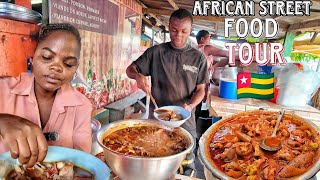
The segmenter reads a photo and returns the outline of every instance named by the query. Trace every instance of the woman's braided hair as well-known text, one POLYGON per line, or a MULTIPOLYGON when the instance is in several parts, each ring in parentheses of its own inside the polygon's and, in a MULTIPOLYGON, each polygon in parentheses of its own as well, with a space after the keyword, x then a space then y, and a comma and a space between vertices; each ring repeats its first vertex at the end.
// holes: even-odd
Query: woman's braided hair
POLYGON ((66 23, 56 23, 52 24, 48 24, 41 28, 39 34, 39 42, 40 42, 47 38, 50 33, 57 31, 66 31, 70 33, 75 36, 78 42, 80 47, 81 47, 81 39, 80 34, 77 28, 70 24, 66 23))

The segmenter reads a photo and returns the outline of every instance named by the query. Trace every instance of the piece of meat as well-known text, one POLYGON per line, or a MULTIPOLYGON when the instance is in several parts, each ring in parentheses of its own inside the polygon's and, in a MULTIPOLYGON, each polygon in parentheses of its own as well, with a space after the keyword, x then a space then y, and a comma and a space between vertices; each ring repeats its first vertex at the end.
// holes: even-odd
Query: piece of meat
POLYGON ((238 178, 242 176, 244 174, 240 171, 236 171, 232 169, 228 171, 227 174, 229 176, 233 178, 238 178))
POLYGON ((296 157, 291 161, 287 164, 289 165, 283 167, 280 171, 278 175, 279 177, 283 178, 287 178, 295 176, 302 174, 307 171, 307 167, 306 166, 310 164, 312 162, 313 158, 313 157, 312 153, 309 152, 305 154, 302 154, 296 157))
POLYGON ((232 148, 226 148, 222 154, 221 153, 221 158, 226 161, 230 161, 234 159, 236 156, 236 152, 235 148, 231 147, 232 148))
POLYGON ((54 164, 54 165, 50 167, 47 169, 48 175, 51 179, 54 175, 54 174, 58 174, 58 169, 56 164, 54 164))
POLYGON ((297 141, 289 139, 289 140, 286 141, 286 144, 292 149, 297 150, 301 150, 302 148, 302 144, 297 141))
POLYGON ((275 175, 276 169, 274 168, 270 168, 269 172, 268 173, 268 180, 274 180, 275 179, 275 175))
POLYGON ((210 143, 209 147, 211 148, 218 149, 222 148, 223 146, 223 144, 221 143, 210 143))
POLYGON ((302 168, 311 163, 313 159, 313 154, 311 152, 307 152, 309 153, 302 154, 296 157, 291 161, 290 161, 288 165, 290 165, 298 168, 302 168))
POLYGON ((48 178, 46 174, 46 167, 42 165, 39 163, 38 163, 34 165, 35 166, 31 168, 27 168, 26 171, 27 176, 28 176, 35 180, 47 180, 48 178))
POLYGON ((237 131, 234 132, 237 137, 242 141, 246 142, 250 142, 251 141, 251 137, 241 132, 237 131))
POLYGON ((295 136, 299 136, 301 138, 305 137, 304 136, 304 132, 301 130, 294 130, 290 133, 295 136))
POLYGON ((284 160, 286 161, 290 161, 295 158, 295 156, 292 152, 292 151, 287 148, 283 148, 275 154, 273 155, 274 159, 284 160))
POLYGON ((66 179, 73 178, 74 176, 74 169, 73 171, 74 164, 73 164, 69 162, 67 162, 65 166, 61 169, 59 171, 59 175, 62 179, 66 179))
POLYGON ((288 178, 292 177, 297 176, 304 173, 304 171, 305 173, 307 169, 303 168, 297 168, 289 165, 284 167, 280 170, 280 171, 278 175, 281 178, 288 178))
POLYGON ((235 145, 236 149, 236 153, 240 156, 246 156, 250 154, 253 150, 251 143, 247 142, 237 142, 235 145))
POLYGON ((254 156, 257 157, 262 157, 263 156, 263 152, 262 152, 258 142, 254 141, 252 142, 254 149, 254 156))

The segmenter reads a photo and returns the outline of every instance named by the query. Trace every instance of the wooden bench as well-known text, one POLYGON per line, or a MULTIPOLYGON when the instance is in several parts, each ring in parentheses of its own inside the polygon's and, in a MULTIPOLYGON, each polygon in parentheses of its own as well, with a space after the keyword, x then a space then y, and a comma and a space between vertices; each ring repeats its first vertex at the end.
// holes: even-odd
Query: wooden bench
POLYGON ((138 91, 122 99, 107 105, 105 108, 109 110, 109 121, 111 122, 124 119, 125 115, 125 109, 129 107, 136 103, 145 97, 146 97, 146 93, 143 91, 139 89, 138 90, 138 91))

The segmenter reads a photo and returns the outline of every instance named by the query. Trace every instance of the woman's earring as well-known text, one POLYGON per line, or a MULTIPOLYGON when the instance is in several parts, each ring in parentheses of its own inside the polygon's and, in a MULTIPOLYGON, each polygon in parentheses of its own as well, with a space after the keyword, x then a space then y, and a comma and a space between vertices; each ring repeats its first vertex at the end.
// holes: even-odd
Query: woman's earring
POLYGON ((74 74, 73 79, 75 79, 78 75, 77 70, 74 74))
POLYGON ((27 72, 29 73, 33 72, 32 71, 33 60, 32 57, 28 57, 27 60, 27 72))

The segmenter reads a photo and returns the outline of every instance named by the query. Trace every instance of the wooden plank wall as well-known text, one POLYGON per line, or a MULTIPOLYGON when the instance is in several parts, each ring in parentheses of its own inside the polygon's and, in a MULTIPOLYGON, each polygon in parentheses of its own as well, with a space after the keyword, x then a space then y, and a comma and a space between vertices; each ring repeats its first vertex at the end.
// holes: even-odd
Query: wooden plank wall
POLYGON ((144 49, 140 50, 141 23, 141 7, 138 9, 136 3, 133 7, 137 10, 135 11, 131 8, 132 2, 127 1, 125 2, 113 2, 119 6, 118 17, 118 31, 115 36, 80 30, 82 38, 82 42, 81 63, 79 67, 83 77, 86 78, 89 69, 88 65, 88 61, 91 61, 91 69, 96 75, 97 80, 95 81, 101 83, 104 75, 108 82, 103 82, 109 85, 105 87, 108 94, 108 96, 100 98, 107 98, 107 104, 108 104, 121 99, 135 92, 137 89, 135 81, 128 79, 125 73, 126 67, 132 63, 132 61, 139 57, 143 53, 144 49), (136 18, 132 19, 138 21, 138 23, 134 28, 138 29, 138 31, 133 30, 128 20, 125 15, 133 12, 136 14, 136 18))
POLYGON ((126 68, 129 65, 142 54, 145 49, 143 47, 140 51, 142 8, 135 0, 103 0, 95 1, 95 3, 83 0, 73 0, 80 3, 81 7, 85 6, 86 8, 80 8, 69 1, 63 1, 51 0, 51 22, 65 22, 63 17, 69 17, 69 23, 73 23, 80 30, 82 41, 81 61, 79 66, 79 70, 83 81, 90 85, 87 91, 87 95, 94 105, 102 106, 123 98, 135 92, 137 89, 135 81, 128 79, 125 73, 126 68), (86 21, 89 23, 99 24, 100 28, 96 30, 86 26, 79 25, 79 20, 86 21), (107 21, 106 25, 90 19, 90 14, 107 21), (97 14, 87 11, 88 7, 100 10, 97 14), (88 72, 92 72, 93 78, 88 80, 88 72), (80 11, 86 15, 79 16, 80 11), (90 61, 91 66, 88 65, 90 61))

